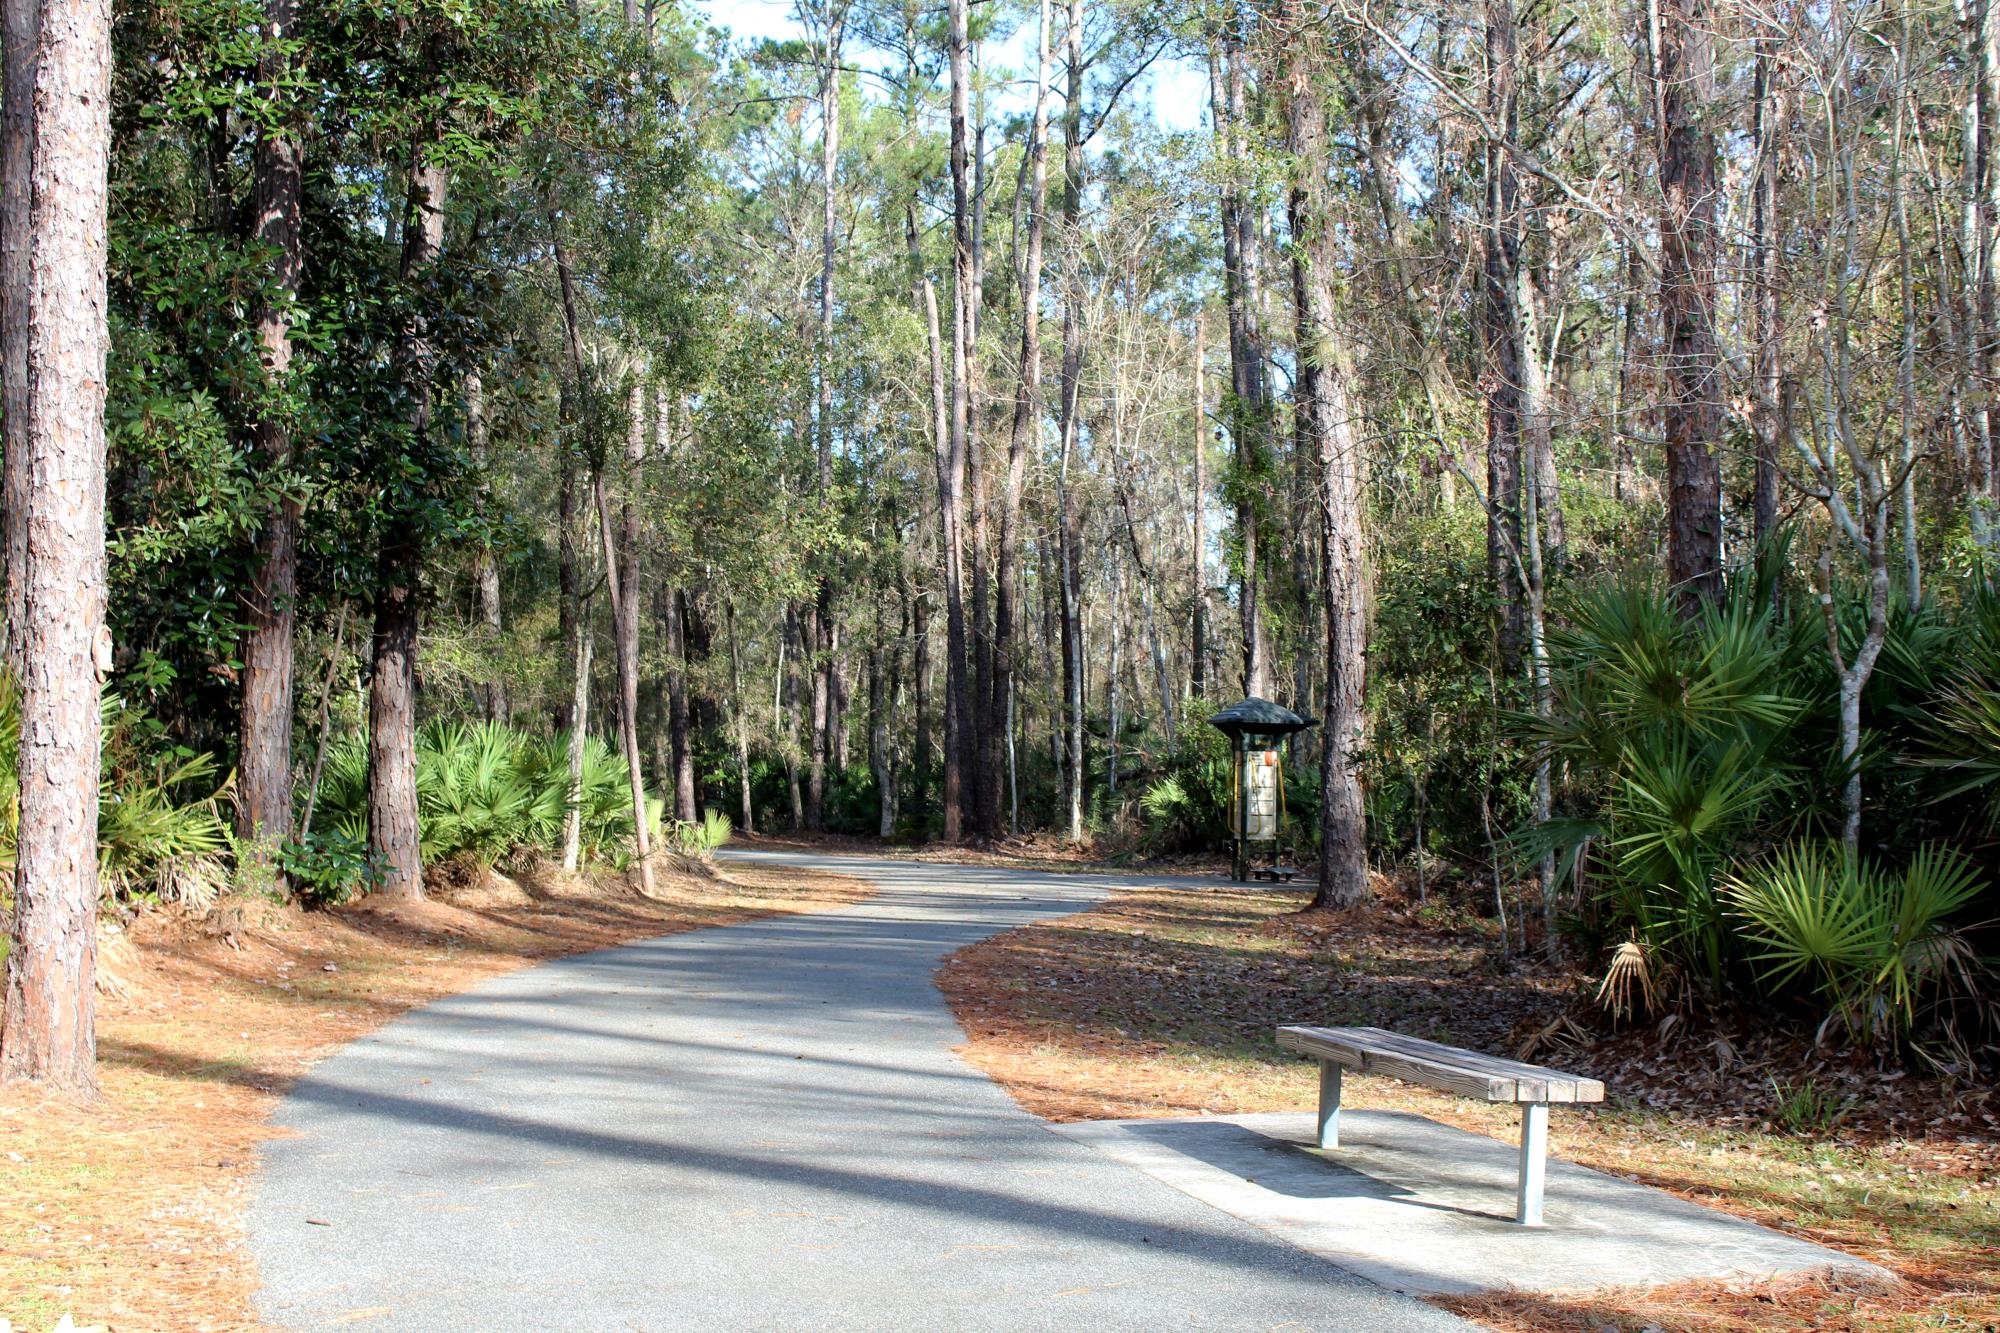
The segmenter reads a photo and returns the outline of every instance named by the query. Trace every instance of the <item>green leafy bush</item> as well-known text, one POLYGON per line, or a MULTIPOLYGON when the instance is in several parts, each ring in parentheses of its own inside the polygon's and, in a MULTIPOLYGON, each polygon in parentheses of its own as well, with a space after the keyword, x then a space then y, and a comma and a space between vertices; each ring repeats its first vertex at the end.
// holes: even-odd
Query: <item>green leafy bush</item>
MULTIPOLYGON (((417 780, 421 855, 426 865, 462 855, 487 868, 520 849, 551 850, 562 846, 570 797, 567 732, 540 738, 500 723, 438 722, 420 730, 417 747, 417 780)), ((629 856, 633 827, 628 771, 622 757, 599 737, 585 737, 577 796, 581 848, 587 856, 623 863, 629 856)), ((354 737, 335 745, 329 753, 319 803, 323 826, 350 844, 367 845, 367 759, 365 738, 354 737)))
POLYGON ((300 900, 311 906, 335 906, 367 891, 376 881, 375 869, 365 841, 337 828, 323 827, 312 831, 304 841, 289 843, 283 848, 282 866, 300 900))
POLYGON ((1577 599, 1567 625, 1550 633, 1552 707, 1549 717, 1524 714, 1518 725, 1536 750, 1550 758, 1573 810, 1523 834, 1521 844, 1530 858, 1554 851, 1563 875, 1577 877, 1589 861, 1595 893, 1586 906, 1603 936, 1635 932, 1649 950, 1662 951, 1711 991, 1720 988, 1733 951, 1715 888, 1722 874, 1754 834, 1784 821, 1784 800, 1796 780, 1783 743, 1807 704, 1787 680, 1767 601, 1739 595, 1688 623, 1656 583, 1628 579, 1590 590, 1577 599))
MULTIPOLYGON (((228 888, 230 836, 223 810, 228 784, 218 778, 215 757, 159 744, 157 731, 142 714, 126 708, 118 696, 106 695, 101 707, 103 764, 100 778, 98 822, 100 892, 108 898, 154 897, 204 911, 228 888)), ((0 840, 0 868, 10 872, 14 864, 19 813, 18 770, 21 696, 13 673, 0 670, 0 840)))
MULTIPOLYGON (((1863 693, 1863 839, 1860 856, 1830 846, 1849 769, 1838 759, 1837 684, 1828 656, 1826 611, 1806 597, 1779 612, 1770 563, 1697 617, 1685 619, 1658 581, 1646 576, 1602 584, 1574 598, 1551 635, 1551 715, 1516 717, 1518 733, 1553 765, 1558 805, 1549 823, 1521 830, 1516 844, 1530 858, 1554 852, 1561 877, 1575 886, 1573 928, 1590 948, 1636 948, 1658 975, 1688 981, 1713 1000, 1749 988, 1780 1003, 1811 1003, 1857 1042, 1910 1037, 1946 987, 1973 976, 1979 904, 1992 890, 1951 840, 1990 831, 2000 806, 2000 726, 1992 682, 2000 679, 2000 604, 1982 589, 1920 611, 1894 605, 1879 666, 1863 693)), ((1865 626, 1865 609, 1851 599, 1832 606, 1832 624, 1850 660, 1865 626)))
POLYGON ((1947 849, 1923 848, 1900 873, 1890 873, 1824 843, 1797 843, 1726 881, 1723 894, 1744 921, 1752 965, 1766 991, 1778 995, 1806 986, 1830 1006, 1828 1021, 1838 1020, 1855 1039, 1867 1044, 1911 1030, 1923 998, 1944 983, 1967 977, 1975 962, 1963 936, 1950 925, 1951 919, 1979 895, 1983 880, 1969 860, 1947 849))
POLYGON ((686 855, 706 855, 725 845, 733 834, 733 825, 729 817, 712 808, 704 811, 702 817, 695 821, 670 821, 667 830, 667 838, 675 849, 686 855))

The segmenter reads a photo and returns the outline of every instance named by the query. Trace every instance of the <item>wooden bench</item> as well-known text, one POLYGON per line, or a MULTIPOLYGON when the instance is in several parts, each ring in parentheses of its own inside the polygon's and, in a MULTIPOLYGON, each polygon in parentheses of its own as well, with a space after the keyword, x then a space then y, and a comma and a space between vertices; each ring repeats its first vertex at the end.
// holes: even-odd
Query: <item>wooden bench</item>
POLYGON ((1283 1025, 1276 1030, 1279 1047, 1318 1059, 1321 1068, 1317 1142, 1322 1149, 1336 1149, 1343 1069, 1386 1076, 1488 1102, 1520 1104, 1523 1110, 1516 1220, 1525 1227, 1542 1225, 1548 1106, 1553 1103, 1592 1103, 1604 1101, 1604 1086, 1600 1081, 1372 1028, 1325 1028, 1283 1025))

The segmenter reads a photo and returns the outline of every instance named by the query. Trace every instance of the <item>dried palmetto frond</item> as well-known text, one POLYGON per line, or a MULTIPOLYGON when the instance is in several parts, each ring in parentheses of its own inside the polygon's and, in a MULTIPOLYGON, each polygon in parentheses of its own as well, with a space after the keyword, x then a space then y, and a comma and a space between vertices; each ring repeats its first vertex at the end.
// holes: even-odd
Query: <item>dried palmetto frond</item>
POLYGON ((1621 1022, 1638 1015, 1650 1016, 1659 1006, 1659 989, 1654 969, 1645 947, 1634 938, 1622 943, 1614 950, 1597 995, 1597 1003, 1621 1022))

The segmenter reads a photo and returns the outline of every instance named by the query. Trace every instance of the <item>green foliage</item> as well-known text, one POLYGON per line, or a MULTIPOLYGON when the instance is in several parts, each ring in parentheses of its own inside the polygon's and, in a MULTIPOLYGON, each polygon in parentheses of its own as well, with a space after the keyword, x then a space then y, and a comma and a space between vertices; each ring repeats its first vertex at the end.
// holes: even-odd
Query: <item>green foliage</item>
MULTIPOLYGON (((161 745, 157 727, 148 717, 126 708, 116 696, 106 696, 102 705, 102 755, 98 819, 100 892, 107 897, 126 899, 155 897, 201 911, 212 905, 229 884, 228 853, 232 842, 222 809, 228 786, 218 778, 214 756, 161 745)), ((19 812, 18 764, 21 716, 21 690, 11 671, 0 671, 0 812, 0 869, 11 871, 14 864, 19 812)))
POLYGON ((1984 880, 1968 859, 1946 849, 1924 848, 1899 874, 1887 872, 1821 843, 1797 843, 1726 881, 1723 891, 1732 908, 1745 919, 1751 963, 1767 992, 1782 995, 1796 987, 1811 988, 1857 1041, 1870 1043, 1911 1030, 1925 995, 1971 967, 1971 955, 1963 936, 1948 923, 1980 893, 1984 880))
POLYGON ((1527 808, 1528 793, 1510 744, 1499 728, 1503 709, 1519 701, 1520 683, 1496 676, 1489 665, 1496 604, 1486 566, 1484 515, 1471 505, 1403 518, 1393 540, 1381 543, 1368 669, 1369 742, 1366 759, 1370 842, 1392 855, 1406 851, 1457 859, 1484 859, 1482 799, 1492 802, 1498 827, 1509 827, 1527 808))
POLYGON ((1770 1079, 1774 1102, 1773 1118, 1779 1126, 1789 1133, 1811 1136, 1823 1136, 1845 1118, 1850 1108, 1848 1102, 1810 1077, 1795 1082, 1770 1079))
MULTIPOLYGON (((417 743, 417 777, 421 856, 426 865, 462 855, 487 868, 518 852, 559 849, 571 805, 567 733, 541 738, 496 722, 471 724, 446 721, 422 727, 417 743)), ((629 856, 633 830, 630 787, 624 760, 601 737, 585 737, 575 807, 579 814, 580 846, 586 855, 622 865, 629 856)), ((325 827, 344 845, 367 845, 366 739, 355 736, 330 749, 319 805, 325 827)))
POLYGON ((698 821, 672 821, 667 832, 676 850, 689 855, 706 855, 726 845, 733 832, 733 822, 725 815, 715 809, 706 809, 698 821))
POLYGON ((1781 746, 1807 704, 1786 679, 1767 604, 1740 595, 1688 622, 1654 581, 1633 578, 1602 585, 1575 598, 1567 625, 1550 633, 1552 708, 1547 718, 1528 713, 1517 718, 1519 733, 1554 765, 1580 812, 1524 832, 1519 845, 1530 859, 1554 851, 1563 875, 1575 877, 1591 862, 1598 892, 1588 905, 1603 936, 1635 931, 1649 949, 1662 952, 1714 994, 1721 984, 1733 951, 1714 886, 1752 835, 1784 821, 1782 799, 1795 783, 1781 746))
POLYGON ((282 867, 300 900, 308 906, 329 907, 343 903, 367 891, 376 880, 365 839, 358 840, 339 828, 322 828, 313 830, 304 841, 288 843, 283 850, 282 867))
MULTIPOLYGON (((1564 625, 1550 634, 1553 704, 1550 716, 1520 715, 1516 731, 1555 766, 1560 806, 1553 820, 1518 835, 1525 856, 1553 853, 1578 891, 1575 927, 1593 948, 1630 935, 1648 957, 1718 999, 1740 980, 1780 1003, 1810 1000, 1858 1043, 1910 1038, 1938 998, 1974 975, 1974 950, 1962 930, 1989 889, 1970 859, 1937 839, 1968 824, 1969 806, 1990 818, 1995 731, 1977 725, 1991 698, 1979 674, 1996 660, 1991 603, 1975 592, 1957 613, 1894 608, 1878 671, 1862 699, 1869 730, 1860 755, 1867 851, 1853 856, 1824 841, 1838 826, 1846 769, 1837 761, 1837 695, 1820 607, 1804 602, 1777 613, 1768 570, 1733 584, 1720 604, 1688 620, 1651 578, 1625 578, 1575 596, 1564 625)), ((1865 609, 1846 601, 1832 610, 1848 655, 1865 629, 1865 609)))

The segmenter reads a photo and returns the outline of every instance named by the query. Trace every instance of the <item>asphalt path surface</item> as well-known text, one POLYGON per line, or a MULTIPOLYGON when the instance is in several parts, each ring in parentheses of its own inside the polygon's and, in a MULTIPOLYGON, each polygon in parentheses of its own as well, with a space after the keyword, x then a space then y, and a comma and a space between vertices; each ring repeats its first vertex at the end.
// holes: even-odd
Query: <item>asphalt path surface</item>
POLYGON ((523 969, 401 1017, 317 1066, 282 1103, 249 1219, 263 1317, 276 1327, 438 1330, 859 1330, 1346 1329, 1364 1333, 1469 1327, 1435 1309, 1389 1292, 1048 1129, 952 1052, 964 1039, 931 979, 948 953, 990 935, 1090 906, 1120 879, 828 855, 739 852, 745 860, 856 874, 880 885, 876 897, 841 909, 690 932, 523 969))

